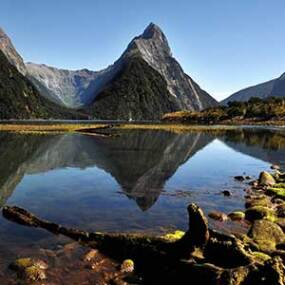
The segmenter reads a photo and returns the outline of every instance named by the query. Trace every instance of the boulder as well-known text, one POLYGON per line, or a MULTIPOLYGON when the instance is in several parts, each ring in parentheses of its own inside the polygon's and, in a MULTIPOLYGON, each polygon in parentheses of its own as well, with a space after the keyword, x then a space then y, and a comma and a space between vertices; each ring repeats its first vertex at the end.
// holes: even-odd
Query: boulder
POLYGON ((272 222, 267 220, 258 220, 253 223, 253 224, 249 231, 248 236, 252 238, 254 242, 256 242, 259 247, 260 251, 268 252, 276 249, 276 245, 285 241, 285 236, 280 226, 275 223, 272 222))
POLYGON ((222 222, 227 220, 227 215, 224 213, 217 211, 212 211, 214 212, 210 212, 208 215, 210 218, 215 220, 220 221, 222 222))
POLYGON ((228 215, 229 218, 233 221, 239 221, 244 219, 245 217, 245 213, 241 211, 236 211, 234 212, 233 212, 229 214, 228 215))
POLYGON ((264 171, 260 173, 259 178, 259 185, 266 186, 271 186, 275 184, 275 180, 273 176, 269 173, 265 171, 264 171))
POLYGON ((255 207, 248 208, 245 212, 245 218, 249 221, 253 221, 263 219, 267 219, 273 221, 275 220, 275 211, 267 207, 259 206, 253 206, 255 207))

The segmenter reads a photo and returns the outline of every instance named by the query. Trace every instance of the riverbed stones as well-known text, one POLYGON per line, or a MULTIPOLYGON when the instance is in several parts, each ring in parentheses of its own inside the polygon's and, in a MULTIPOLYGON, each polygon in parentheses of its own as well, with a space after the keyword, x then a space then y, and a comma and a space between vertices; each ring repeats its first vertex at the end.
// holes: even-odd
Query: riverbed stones
POLYGON ((259 185, 264 186, 271 186, 275 184, 275 180, 273 176, 269 173, 265 171, 264 171, 260 173, 259 178, 259 185))

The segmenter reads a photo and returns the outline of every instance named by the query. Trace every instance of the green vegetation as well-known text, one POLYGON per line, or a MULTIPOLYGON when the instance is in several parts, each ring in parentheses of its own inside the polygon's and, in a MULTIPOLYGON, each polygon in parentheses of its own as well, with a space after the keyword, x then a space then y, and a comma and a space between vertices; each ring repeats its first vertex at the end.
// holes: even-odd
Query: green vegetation
POLYGON ((182 111, 171 113, 167 113, 161 118, 166 121, 177 121, 187 123, 194 123, 211 124, 232 122, 245 121, 263 121, 278 120, 283 121, 285 118, 285 98, 281 97, 279 98, 271 97, 263 100, 259 98, 252 98, 247 102, 229 102, 227 106, 221 106, 209 108, 199 112, 182 111))
POLYGON ((167 85, 162 76, 139 57, 133 57, 124 63, 124 67, 122 69, 116 76, 110 85, 105 88, 96 98, 92 106, 83 111, 87 112, 96 119, 127 120, 131 118, 135 120, 158 120, 164 113, 177 110, 172 97, 167 90, 167 85))
POLYGON ((47 100, 41 96, 31 82, 19 72, 14 66, 10 64, 5 55, 0 50, 0 119, 42 119, 68 119, 87 118, 87 116, 61 107, 47 100))

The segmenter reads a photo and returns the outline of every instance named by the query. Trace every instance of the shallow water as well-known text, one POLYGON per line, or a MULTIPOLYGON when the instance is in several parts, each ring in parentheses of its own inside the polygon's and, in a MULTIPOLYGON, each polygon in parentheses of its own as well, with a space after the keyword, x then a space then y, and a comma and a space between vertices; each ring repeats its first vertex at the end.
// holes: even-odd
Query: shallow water
MULTIPOLYGON (((258 128, 235 129, 237 130, 213 132, 197 132, 178 134, 161 131, 124 131, 113 137, 100 137, 77 134, 47 135, 23 135, 7 133, 0 133, 0 205, 16 205, 29 210, 41 217, 57 223, 92 231, 119 231, 161 232, 167 229, 187 229, 187 216, 186 207, 191 202, 197 202, 205 211, 218 210, 226 213, 244 208, 244 190, 247 185, 234 180, 233 176, 246 174, 255 179, 260 171, 268 170, 271 164, 285 165, 285 135, 283 131, 258 128), (220 193, 224 190, 230 190, 233 196, 225 197, 220 193)), ((0 218, 0 262, 3 266, 17 255, 24 255, 30 251, 42 248, 54 248, 68 241, 64 238, 54 236, 42 230, 24 227, 0 218)), ((211 221, 211 227, 221 228, 226 225, 211 221)), ((238 224, 229 224, 230 228, 243 228, 238 224)))

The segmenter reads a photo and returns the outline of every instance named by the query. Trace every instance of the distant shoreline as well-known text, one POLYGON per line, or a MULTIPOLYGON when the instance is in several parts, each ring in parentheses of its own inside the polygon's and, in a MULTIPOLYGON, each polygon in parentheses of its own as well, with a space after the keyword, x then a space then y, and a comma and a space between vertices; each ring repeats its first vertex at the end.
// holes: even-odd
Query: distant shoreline
POLYGON ((208 130, 208 131, 215 130, 229 130, 239 128, 253 127, 264 128, 276 128, 279 130, 285 130, 285 122, 278 122, 278 124, 274 124, 271 122, 261 122, 253 124, 249 124, 248 122, 240 122, 233 124, 225 123, 221 124, 209 125, 187 124, 167 122, 169 123, 138 122, 130 123, 116 121, 110 122, 111 121, 106 122, 72 121, 13 121, 15 122, 0 121, 0 132, 34 133, 51 133, 74 132, 91 134, 91 133, 95 134, 97 131, 110 129, 115 130, 161 130, 177 132, 182 132, 208 130))

